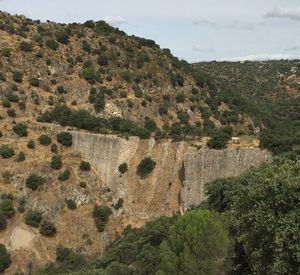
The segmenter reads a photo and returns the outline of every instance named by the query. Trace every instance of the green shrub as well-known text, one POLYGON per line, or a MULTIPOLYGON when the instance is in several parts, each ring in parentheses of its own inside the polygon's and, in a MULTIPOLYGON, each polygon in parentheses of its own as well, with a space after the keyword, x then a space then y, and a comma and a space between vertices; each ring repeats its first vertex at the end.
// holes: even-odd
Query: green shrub
POLYGON ((183 103, 185 99, 185 95, 182 93, 178 93, 176 96, 176 101, 179 103, 183 103))
POLYGON ((30 174, 28 178, 26 180, 26 186, 30 189, 34 191, 44 184, 45 183, 45 179, 42 177, 36 174, 30 174))
POLYGON ((192 210, 185 215, 178 218, 169 230, 167 237, 160 245, 160 255, 161 259, 157 274, 187 274, 227 274, 226 269, 226 258, 228 257, 230 249, 230 241, 225 227, 222 223, 221 217, 207 210, 192 210))
POLYGON ((87 187, 86 182, 82 181, 79 183, 79 186, 82 188, 86 188, 87 187))
POLYGON ((67 92, 64 87, 65 86, 58 86, 57 89, 57 93, 60 94, 67 94, 67 92))
POLYGON ((25 224, 26 224, 33 227, 38 228, 42 220, 42 215, 39 211, 35 210, 30 210, 26 213, 25 220, 25 224))
POLYGON ((149 157, 147 157, 141 161, 137 168, 137 172, 140 176, 144 177, 151 173, 154 169, 156 165, 156 162, 149 157))
POLYGON ((11 48, 2 48, 1 53, 2 56, 5 57, 10 57, 11 55, 11 50, 12 52, 11 48))
POLYGON ((105 206, 94 206, 93 215, 95 224, 99 232, 103 232, 107 223, 109 219, 109 217, 112 213, 111 209, 109 207, 105 206))
POLYGON ((65 45, 69 43, 69 36, 67 32, 63 30, 62 30, 56 33, 56 40, 60 43, 65 44, 65 45))
POLYGON ((69 199, 65 201, 67 202, 66 203, 68 208, 69 209, 73 210, 77 208, 76 202, 74 200, 70 199, 69 199))
POLYGON ((6 218, 2 212, 0 210, 0 231, 2 231, 6 229, 7 227, 7 223, 6 218))
POLYGON ((91 51, 91 47, 87 41, 83 41, 82 45, 82 49, 87 52, 90 53, 91 51))
POLYGON ((148 117, 146 117, 145 120, 144 124, 146 129, 151 132, 154 132, 157 128, 157 126, 154 120, 148 117))
POLYGON ((28 52, 32 52, 33 49, 32 44, 24 41, 20 43, 19 47, 21 51, 28 52))
POLYGON ((28 134, 27 127, 28 126, 22 123, 17 123, 17 124, 13 126, 13 130, 18 136, 22 137, 26 137, 28 134))
POLYGON ((0 148, 0 154, 2 158, 6 159, 12 157, 14 155, 14 151, 10 146, 6 145, 2 145, 0 148))
POLYGON ((20 151, 17 157, 17 161, 20 162, 25 161, 26 157, 24 152, 21 151, 21 153, 20 151))
POLYGON ((52 169, 58 170, 61 169, 62 165, 62 161, 61 156, 55 155, 53 157, 52 155, 52 160, 50 165, 52 169))
POLYGON ((50 139, 52 138, 47 135, 41 135, 38 140, 40 141, 38 142, 42 145, 46 146, 50 145, 52 140, 50 139))
POLYGON ((40 80, 36 78, 31 78, 29 81, 30 85, 34 87, 39 87, 40 85, 40 80))
POLYGON ((184 112, 178 112, 177 114, 177 118, 179 119, 182 124, 188 124, 190 116, 188 114, 184 112))
POLYGON ((46 41, 45 44, 46 46, 54 51, 56 51, 58 49, 59 45, 55 40, 51 39, 50 39, 46 41))
POLYGON ((3 107, 8 108, 12 107, 11 106, 11 102, 6 98, 5 97, 2 101, 2 103, 3 107))
POLYGON ((23 73, 22 73, 18 71, 14 71, 12 75, 13 80, 18 83, 22 83, 23 79, 23 73))
POLYGON ((35 149, 35 142, 33 140, 29 140, 27 144, 27 148, 30 149, 35 149))
POLYGON ((61 144, 67 147, 73 146, 72 145, 72 134, 71 134, 67 132, 62 132, 58 134, 57 135, 57 141, 61 144))
POLYGON ((82 77, 89 82, 93 84, 94 82, 95 84, 95 82, 100 80, 100 76, 98 71, 97 73, 95 69, 91 64, 90 66, 86 67, 82 70, 82 77))
POLYGON ((44 220, 41 224, 40 226, 40 230, 39 230, 41 235, 45 236, 50 237, 54 236, 56 234, 57 230, 54 224, 54 223, 47 221, 44 220))
POLYGON ((98 58, 98 64, 101 66, 107 66, 109 64, 109 60, 107 56, 102 54, 102 56, 101 54, 98 58))
POLYGON ((16 113, 15 109, 11 108, 7 110, 7 115, 10 117, 16 117, 16 113))
POLYGON ((123 163, 119 165, 118 170, 121 174, 123 174, 127 172, 128 171, 128 167, 127 163, 123 163))
POLYGON ((81 171, 90 171, 91 167, 90 163, 85 161, 83 161, 80 163, 80 167, 79 167, 81 171))
POLYGON ((209 148, 218 149, 225 149, 228 141, 231 137, 232 133, 232 129, 230 128, 225 127, 223 128, 217 129, 213 134, 210 140, 209 140, 207 144, 209 148))
POLYGON ((123 204, 124 200, 121 198, 120 197, 115 205, 114 204, 114 209, 118 210, 119 209, 123 206, 123 204))
POLYGON ((0 203, 0 210, 6 219, 11 218, 15 215, 15 213, 14 204, 12 199, 2 199, 0 203))
POLYGON ((5 245, 4 244, 0 244, 0 271, 1 273, 5 271, 10 265, 11 264, 11 260, 9 252, 7 250, 5 245))
POLYGON ((52 144, 50 149, 52 153, 58 154, 56 153, 58 153, 58 148, 56 144, 52 144))
POLYGON ((67 168, 64 172, 59 175, 58 180, 61 181, 65 181, 69 179, 71 174, 69 170, 67 168))

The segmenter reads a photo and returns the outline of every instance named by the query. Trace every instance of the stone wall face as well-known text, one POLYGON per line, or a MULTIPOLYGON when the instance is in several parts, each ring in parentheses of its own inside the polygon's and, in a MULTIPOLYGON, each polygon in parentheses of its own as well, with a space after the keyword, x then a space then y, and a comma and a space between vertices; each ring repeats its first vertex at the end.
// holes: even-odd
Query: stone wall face
POLYGON ((252 167, 257 167, 267 162, 271 161, 272 157, 268 151, 257 148, 242 148, 235 150, 231 149, 221 150, 204 149, 197 152, 189 153, 187 154, 184 162, 185 170, 185 181, 181 190, 182 207, 187 208, 193 205, 198 205, 205 200, 204 187, 205 184, 212 181, 223 178, 239 176, 244 172, 252 167))
POLYGON ((197 150, 186 142, 172 142, 168 140, 157 142, 153 139, 141 140, 136 137, 130 137, 128 140, 114 136, 101 135, 78 132, 73 132, 73 146, 75 150, 81 153, 83 158, 89 161, 101 179, 101 185, 110 189, 114 198, 124 198, 124 211, 128 213, 128 218, 132 223, 137 225, 153 217, 164 215, 171 215, 177 212, 199 204, 205 200, 203 188, 206 183, 222 178, 237 176, 252 167, 256 167, 271 160, 271 153, 257 148, 249 148, 218 150, 205 149, 197 150), (153 172, 144 179, 140 178, 136 172, 137 167, 141 160, 149 155, 157 163, 153 172), (128 164, 129 170, 122 176, 118 171, 118 166, 124 162, 128 164))

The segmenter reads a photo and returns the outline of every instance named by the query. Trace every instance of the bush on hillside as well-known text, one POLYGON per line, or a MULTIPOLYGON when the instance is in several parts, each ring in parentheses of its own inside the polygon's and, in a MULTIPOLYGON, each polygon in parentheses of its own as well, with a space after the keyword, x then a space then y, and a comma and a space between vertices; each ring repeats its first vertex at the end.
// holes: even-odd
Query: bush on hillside
POLYGON ((53 223, 45 220, 41 223, 40 227, 40 231, 39 229, 41 235, 48 237, 51 237, 55 235, 57 231, 57 230, 54 223, 53 223))
POLYGON ((90 163, 85 161, 83 161, 80 163, 80 167, 79 167, 81 171, 90 171, 91 167, 90 163))
POLYGON ((69 179, 71 174, 69 170, 67 169, 65 170, 64 171, 64 172, 59 175, 58 180, 61 181, 65 181, 69 179))
POLYGON ((33 140, 29 140, 27 144, 27 148, 30 149, 35 149, 35 142, 33 140))
POLYGON ((127 172, 128 171, 128 167, 127 163, 123 163, 119 165, 118 170, 121 174, 123 174, 127 172))
POLYGON ((22 137, 26 137, 28 134, 27 129, 27 125, 26 125, 22 123, 17 123, 17 124, 13 126, 13 130, 18 136, 22 137))
POLYGON ((11 146, 6 145, 2 145, 0 148, 0 154, 2 158, 6 159, 12 157, 14 155, 14 151, 13 148, 9 147, 11 146))
POLYGON ((44 184, 45 183, 45 179, 43 177, 33 173, 34 174, 30 174, 28 178, 26 180, 26 187, 27 187, 32 190, 34 191, 44 184))
POLYGON ((109 217, 112 213, 111 209, 109 207, 105 206, 95 206, 93 212, 94 221, 97 228, 99 232, 103 232, 107 223, 109 219, 109 217))
POLYGON ((51 39, 50 39, 46 41, 45 44, 46 46, 54 51, 56 51, 58 49, 59 45, 55 40, 51 39))
POLYGON ((156 165, 156 162, 149 157, 147 157, 141 161, 137 168, 137 172, 140 176, 144 177, 151 173, 154 169, 156 165))
POLYGON ((73 146, 72 145, 72 134, 71 134, 67 132, 62 132, 58 134, 57 135, 57 141, 61 144, 67 147, 73 146))
POLYGON ((29 225, 33 227, 38 228, 42 220, 42 215, 39 211, 35 210, 30 210, 26 213, 25 220, 25 224, 29 225))
POLYGON ((52 160, 50 165, 52 169, 58 170, 61 169, 62 165, 62 161, 61 156, 55 155, 53 157, 52 155, 52 160))
POLYGON ((32 52, 33 49, 32 44, 24 41, 20 43, 19 47, 21 51, 28 52, 32 52))
POLYGON ((14 71, 12 75, 13 80, 18 83, 22 83, 23 79, 23 73, 22 73, 18 71, 14 71))
POLYGON ((52 140, 50 139, 52 138, 47 135, 41 135, 38 140, 40 141, 38 142, 42 145, 46 146, 50 145, 52 140))
POLYGON ((0 244, 0 270, 1 274, 3 272, 10 266, 11 262, 11 258, 9 252, 7 250, 5 245, 4 244, 0 244))
POLYGON ((18 156, 17 154, 17 161, 20 162, 25 161, 26 157, 24 152, 20 151, 22 152, 19 152, 18 156))

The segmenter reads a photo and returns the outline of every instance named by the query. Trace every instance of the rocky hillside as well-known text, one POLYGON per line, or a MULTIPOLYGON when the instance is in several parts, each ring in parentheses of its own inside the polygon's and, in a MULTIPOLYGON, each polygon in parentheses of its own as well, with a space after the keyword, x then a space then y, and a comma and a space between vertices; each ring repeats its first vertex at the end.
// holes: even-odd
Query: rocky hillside
MULTIPOLYGON (((57 247, 62 245, 90 258, 94 258, 129 225, 138 227, 154 217, 182 212, 205 199, 203 187, 207 182, 219 178, 238 175, 253 166, 257 166, 272 159, 270 153, 256 148, 234 150, 236 146, 231 142, 229 150, 217 151, 205 148, 207 139, 201 137, 213 134, 216 128, 221 128, 219 135, 215 136, 214 145, 219 148, 224 147, 231 135, 244 129, 248 131, 253 122, 242 112, 237 114, 235 120, 220 121, 211 105, 214 95, 209 85, 201 83, 199 76, 185 63, 172 56, 168 50, 159 48, 154 41, 129 36, 101 21, 67 25, 29 20, 21 16, 12 16, 0 12, 0 94, 1 98, 0 127, 0 242, 5 244, 11 256, 11 264, 7 273, 30 272, 40 266, 55 260, 57 247)), ((230 108, 222 103, 217 108, 221 114, 230 112, 230 108)), ((10 265, 7 261, 0 264, 0 272, 10 265)))
POLYGON ((213 90, 214 96, 208 99, 208 103, 213 110, 214 116, 222 122, 230 121, 234 123, 241 112, 248 115, 253 123, 252 133, 256 129, 261 131, 260 137, 262 146, 271 150, 276 154, 291 151, 295 153, 299 152, 300 138, 299 118, 300 94, 300 60, 281 60, 279 61, 249 62, 208 62, 193 64, 192 66, 198 75, 199 82, 213 90), (219 113, 217 106, 226 105, 230 110, 225 116, 219 113))

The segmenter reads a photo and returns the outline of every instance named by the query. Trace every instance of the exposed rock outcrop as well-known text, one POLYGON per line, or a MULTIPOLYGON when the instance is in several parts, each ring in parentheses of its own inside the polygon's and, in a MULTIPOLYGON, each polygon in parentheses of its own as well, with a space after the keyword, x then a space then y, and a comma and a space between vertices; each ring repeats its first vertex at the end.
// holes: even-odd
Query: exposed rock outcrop
POLYGON ((196 149, 187 142, 172 142, 168 140, 158 142, 153 139, 141 140, 136 137, 131 137, 127 140, 119 137, 84 133, 80 132, 72 132, 74 139, 74 149, 81 153, 83 157, 91 163, 101 179, 104 187, 109 188, 115 199, 124 198, 124 211, 128 213, 129 222, 137 225, 152 217, 163 215, 170 215, 201 203, 206 199, 203 189, 205 184, 216 179, 228 177, 237 176, 252 167, 256 167, 271 160, 271 154, 267 151, 256 148, 241 148, 237 150, 229 149, 224 150, 196 149), (143 180, 136 174, 136 169, 141 160, 148 155, 156 161, 156 167, 152 173, 143 180), (118 167, 123 162, 127 163, 129 168, 128 172, 122 176, 118 171, 118 167))

